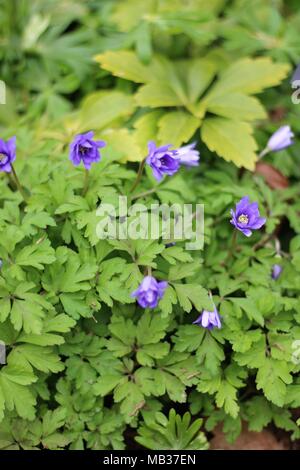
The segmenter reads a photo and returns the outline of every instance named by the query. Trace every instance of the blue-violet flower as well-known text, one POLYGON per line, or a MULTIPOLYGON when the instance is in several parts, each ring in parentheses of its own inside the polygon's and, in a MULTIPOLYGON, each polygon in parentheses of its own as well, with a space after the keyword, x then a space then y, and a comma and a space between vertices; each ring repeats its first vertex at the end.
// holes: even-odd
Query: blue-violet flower
POLYGON ((267 144, 267 149, 271 150, 272 151, 279 151, 293 144, 294 143, 292 139, 294 135, 289 125, 286 125, 281 127, 272 135, 267 144))
POLYGON ((99 150, 99 148, 102 148, 106 145, 104 141, 99 141, 93 140, 94 136, 94 131, 90 131, 83 134, 78 134, 70 145, 70 159, 75 166, 78 166, 82 161, 85 168, 88 170, 91 168, 91 164, 100 161, 101 157, 99 150))
POLYGON ((12 171, 11 165, 14 161, 16 158, 16 137, 14 136, 12 137, 6 141, 0 138, 0 171, 2 171, 8 173, 12 171))
POLYGON ((193 323, 208 329, 210 330, 216 327, 220 329, 221 327, 221 322, 220 317, 218 311, 216 307, 214 307, 214 311, 211 311, 203 310, 200 316, 193 323))
POLYGON ((267 219, 260 217, 259 211, 257 202, 250 203, 249 196, 245 196, 237 203, 235 211, 231 208, 231 214, 232 218, 229 222, 237 229, 249 238, 252 234, 252 230, 260 229, 265 223, 267 219))
POLYGON ((278 264, 274 264, 272 268, 272 273, 271 275, 273 280, 277 280, 281 274, 282 270, 283 270, 282 266, 281 266, 278 264))
POLYGON ((170 150, 171 145, 165 145, 157 148, 154 142, 149 142, 148 145, 149 152, 147 157, 146 162, 152 169, 153 174, 157 181, 159 181, 163 178, 164 174, 168 175, 172 175, 176 173, 180 166, 180 158, 176 150, 170 150))
POLYGON ((158 301, 162 298, 167 287, 168 283, 165 281, 158 282, 154 277, 150 276, 146 276, 141 283, 136 291, 132 292, 131 296, 136 298, 139 305, 143 308, 154 308, 158 306, 158 301))
POLYGON ((198 150, 195 150, 196 142, 193 143, 179 148, 176 152, 180 159, 180 163, 181 165, 190 166, 195 166, 199 165, 200 154, 198 150))

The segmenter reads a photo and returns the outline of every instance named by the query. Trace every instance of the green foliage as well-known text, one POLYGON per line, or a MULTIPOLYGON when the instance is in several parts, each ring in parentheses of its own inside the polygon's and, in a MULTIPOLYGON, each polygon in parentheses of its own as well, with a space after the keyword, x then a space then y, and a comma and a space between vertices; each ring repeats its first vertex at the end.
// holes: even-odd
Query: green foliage
MULTIPOLYGON (((205 417, 205 431, 210 432, 221 422, 228 440, 235 441, 245 420, 252 431, 259 432, 271 423, 289 433, 292 439, 299 439, 300 433, 295 411, 300 405, 299 353, 300 325, 300 262, 299 143, 263 159, 288 179, 288 188, 272 188, 255 169, 258 153, 278 126, 290 123, 296 135, 300 133, 299 108, 291 103, 288 72, 299 60, 299 15, 296 2, 270 2, 263 0, 225 0, 101 1, 86 0, 1 1, 0 79, 7 83, 7 105, 0 105, 1 138, 17 135, 17 156, 15 168, 28 199, 26 204, 10 176, 0 173, 0 340, 6 344, 6 363, 0 365, 0 449, 121 449, 130 449, 138 444, 149 449, 205 449, 209 446, 201 426, 205 417), (100 203, 117 204, 119 195, 144 204, 202 203, 205 207, 204 250, 187 251, 184 239, 169 247, 160 228, 157 240, 115 239, 98 239, 97 228, 102 219, 97 210, 100 203), (197 139, 202 161, 198 168, 182 169, 157 185, 147 167, 137 188, 132 192, 138 162, 146 156, 148 140, 177 146, 197 139), (100 163, 92 166, 85 195, 83 167, 74 168, 68 158, 68 145, 76 133, 92 129, 107 143, 100 163), (231 247, 230 209, 245 195, 258 202, 262 216, 267 216, 267 225, 247 238, 238 232, 237 247, 231 247), (142 310, 130 295, 150 269, 155 277, 169 284, 156 310, 142 310), (207 330, 193 323, 204 309, 213 310, 210 292, 221 316, 222 329, 207 330), (276 282, 270 275, 275 262, 284 268, 276 282)), ((129 222, 136 223, 136 216, 130 215, 129 222)))
MULTIPOLYGON (((275 64, 269 59, 265 58, 236 60, 233 64, 225 66, 225 71, 218 69, 219 60, 211 58, 170 61, 159 56, 153 58, 149 65, 143 65, 132 51, 109 51, 95 57, 102 67, 119 77, 143 84, 138 90, 135 97, 138 106, 144 108, 161 108, 176 107, 183 110, 162 113, 157 122, 156 140, 162 143, 171 140, 176 147, 189 140, 200 126, 202 139, 209 149, 229 161, 233 161, 238 166, 253 170, 257 159, 255 152, 258 146, 252 136, 254 130, 250 122, 256 120, 265 118, 266 114, 262 105, 257 99, 249 96, 271 86, 277 85, 287 74, 289 67, 285 64, 275 64), (178 130, 174 141, 174 124, 178 130), (217 116, 205 118, 208 113, 217 116), (214 77, 218 78, 209 88, 214 77)), ((144 126, 138 126, 132 136, 137 142, 144 141, 144 126)))
POLYGON ((145 424, 141 426, 138 430, 139 435, 136 437, 136 441, 145 447, 152 450, 160 449, 189 450, 204 450, 208 448, 208 445, 205 436, 202 432, 199 432, 202 424, 202 419, 197 419, 191 425, 191 416, 189 413, 185 413, 183 417, 177 414, 174 409, 171 408, 168 419, 163 413, 159 412, 155 413, 153 417, 145 419, 145 424))

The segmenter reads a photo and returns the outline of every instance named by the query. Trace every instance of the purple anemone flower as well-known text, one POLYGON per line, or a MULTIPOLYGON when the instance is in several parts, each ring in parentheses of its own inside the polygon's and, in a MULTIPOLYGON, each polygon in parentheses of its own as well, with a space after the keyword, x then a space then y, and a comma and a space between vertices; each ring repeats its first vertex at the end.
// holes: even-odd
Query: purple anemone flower
POLYGON ((11 164, 13 163, 16 158, 16 136, 12 137, 6 141, 0 138, 0 171, 8 173, 12 170, 11 164))
POLYGON ((70 159, 75 166, 78 166, 82 161, 85 168, 88 170, 91 168, 91 164, 95 163, 100 161, 101 157, 99 150, 99 148, 102 148, 107 144, 103 141, 99 141, 93 140, 94 134, 93 130, 83 134, 78 134, 70 145, 70 159))
POLYGON ((154 277, 150 276, 146 276, 141 283, 138 288, 138 289, 132 292, 131 296, 136 298, 139 305, 143 308, 154 308, 158 306, 158 301, 162 298, 167 287, 168 283, 165 281, 158 282, 154 277))
POLYGON ((282 270, 283 270, 282 266, 281 266, 278 264, 274 264, 272 268, 272 272, 271 275, 273 280, 277 280, 281 274, 282 270))
POLYGON ((147 164, 152 168, 153 174, 157 181, 159 181, 163 178, 164 174, 168 175, 172 175, 176 173, 180 166, 180 156, 178 155, 176 150, 170 150, 171 145, 165 145, 157 148, 154 142, 149 142, 148 145, 149 152, 146 161, 147 164))
POLYGON ((260 229, 265 223, 267 219, 260 217, 259 211, 257 202, 250 203, 249 196, 245 196, 237 203, 235 211, 231 208, 231 214, 232 218, 229 222, 237 229, 249 238, 252 234, 252 230, 260 229))
POLYGON ((215 306, 213 311, 211 311, 203 310, 201 314, 193 323, 194 324, 201 326, 208 329, 208 330, 212 330, 214 327, 221 328, 221 322, 220 317, 218 311, 216 307, 215 306))
POLYGON ((267 144, 267 149, 271 150, 272 151, 279 151, 293 144, 294 143, 292 139, 294 135, 289 125, 286 125, 281 127, 272 135, 267 144))
POLYGON ((193 143, 185 146, 184 146, 175 151, 178 156, 179 156, 181 165, 190 166, 190 167, 199 165, 200 154, 199 151, 195 150, 196 142, 193 143))

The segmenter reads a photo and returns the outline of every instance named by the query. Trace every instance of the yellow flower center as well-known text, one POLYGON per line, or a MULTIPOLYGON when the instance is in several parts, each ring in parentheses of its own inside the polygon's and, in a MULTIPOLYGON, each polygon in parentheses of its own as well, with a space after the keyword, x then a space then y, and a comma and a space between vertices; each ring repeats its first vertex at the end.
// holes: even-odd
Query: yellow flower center
POLYGON ((242 224, 247 224, 249 220, 247 215, 243 214, 241 214, 238 218, 238 222, 242 224))
POLYGON ((4 154, 0 153, 0 162, 2 162, 7 156, 4 154))

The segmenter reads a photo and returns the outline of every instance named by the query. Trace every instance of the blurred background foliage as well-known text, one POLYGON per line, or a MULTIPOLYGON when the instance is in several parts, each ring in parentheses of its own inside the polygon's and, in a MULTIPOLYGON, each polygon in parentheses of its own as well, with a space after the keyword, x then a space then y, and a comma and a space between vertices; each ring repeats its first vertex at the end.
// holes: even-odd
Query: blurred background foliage
MULTIPOLYGON (((155 393, 150 390, 150 376, 140 374, 140 383, 147 397, 147 408, 141 411, 143 421, 135 441, 148 448, 167 447, 174 441, 177 449, 207 448, 206 438, 200 430, 202 420, 191 421, 190 414, 181 415, 188 407, 192 415, 204 414, 206 431, 212 430, 222 421, 228 438, 234 440, 241 430, 242 419, 248 421, 250 430, 260 431, 271 422, 298 437, 299 431, 288 408, 299 408, 299 377, 290 385, 289 342, 299 336, 299 184, 300 172, 299 157, 300 107, 292 104, 290 78, 300 59, 300 17, 299 0, 0 0, 0 78, 7 86, 7 105, 0 105, 0 130, 2 139, 16 134, 18 141, 17 165, 25 185, 35 190, 30 209, 40 225, 56 240, 65 217, 61 245, 68 244, 73 236, 85 252, 96 243, 94 205, 99 198, 111 202, 120 192, 120 180, 133 179, 135 166, 119 167, 114 160, 135 162, 144 157, 148 139, 179 145, 193 139, 199 141, 201 164, 199 173, 186 173, 166 182, 158 197, 164 202, 204 200, 206 204, 206 221, 210 246, 206 249, 204 267, 198 263, 195 281, 219 292, 222 299, 233 293, 223 304, 221 314, 229 321, 216 340, 190 324, 166 326, 161 316, 142 316, 138 323, 145 339, 149 342, 149 331, 153 331, 155 346, 161 347, 160 339, 176 328, 174 362, 169 364, 169 398, 160 402, 154 397, 163 395, 160 377, 155 384, 155 393), (230 273, 222 265, 231 228, 228 219, 229 208, 246 193, 268 213, 267 235, 273 233, 279 221, 286 216, 281 236, 284 249, 291 243, 281 287, 270 286, 269 272, 274 261, 274 247, 263 248, 254 253, 246 240, 230 273), (82 173, 67 163, 67 146, 75 133, 93 128, 108 144, 101 165, 93 169, 92 182, 95 194, 90 208, 76 193, 81 189, 82 173), (288 178, 290 187, 284 191, 272 191, 257 175, 241 171, 216 156, 253 170, 260 150, 274 131, 282 124, 290 124, 296 137, 294 146, 264 158, 288 178), (258 394, 254 384, 253 360, 257 354, 251 343, 260 333, 249 329, 253 322, 265 338, 268 334, 276 345, 262 365, 258 383, 265 396, 258 394), (180 364, 187 358, 202 375, 198 389, 190 391, 198 379, 184 376, 180 364), (222 387, 207 374, 213 366, 222 372, 222 387), (242 317, 238 294, 253 299, 252 308, 241 298, 248 310, 242 317), (176 411, 161 410, 173 403, 177 402, 176 411), (244 388, 245 370, 249 376, 250 388, 244 388), (267 326, 263 325, 257 303, 266 319, 267 326), (288 391, 284 405, 282 387, 288 391), (279 303, 279 289, 286 291, 279 303), (53 219, 62 216, 56 228, 53 219), (187 386, 190 393, 182 397, 187 386), (237 280, 244 275, 243 285, 237 280), (228 357, 234 352, 232 364, 228 357), (223 341, 227 356, 223 355, 223 341)), ((61 344, 60 352, 66 361, 66 374, 59 377, 56 387, 54 376, 64 366, 41 356, 38 343, 12 350, 13 358, 27 354, 38 369, 39 382, 30 388, 43 404, 36 417, 25 386, 37 379, 31 370, 8 390, 16 390, 14 398, 22 410, 4 419, 0 431, 0 446, 7 448, 64 448, 71 443, 71 448, 124 448, 124 438, 132 442, 132 422, 137 428, 141 389, 132 383, 111 407, 111 389, 132 371, 136 350, 128 348, 127 325, 123 324, 123 313, 131 315, 119 274, 124 272, 124 260, 113 266, 114 280, 109 277, 109 266, 103 295, 109 292, 116 303, 116 324, 111 323, 111 336, 107 326, 111 314, 110 299, 101 312, 108 322, 104 325, 87 318, 84 328, 69 335, 67 344, 58 334, 44 354, 51 353, 53 345, 61 344), (124 364, 112 358, 112 352, 123 334, 125 347, 120 353, 124 364), (95 397, 91 395, 90 379, 95 381, 101 372, 107 382, 97 384, 95 397), (117 382, 113 384, 108 372, 113 369, 117 382), (58 403, 60 408, 52 409, 53 403, 58 403)), ((31 243, 34 223, 27 212, 27 225, 20 219, 15 195, 1 178, 2 197, 6 204, 1 216, 6 232, 1 234, 6 253, 20 234, 19 221, 31 243)), ((76 304, 84 317, 94 299, 79 291, 76 301, 64 307, 68 315, 51 318, 53 331, 67 333, 75 323, 68 316, 76 304)), ((58 253, 57 273, 64 272, 60 263, 73 262, 64 245, 58 253)), ((49 247, 46 242, 38 246, 48 260, 49 247)), ((16 331, 10 326, 11 343, 15 342, 16 331)), ((78 267, 83 260, 73 252, 78 267)), ((7 401, 11 403, 11 392, 7 392, 7 401)), ((183 319, 184 306, 177 318, 183 319)), ((186 312, 193 306, 188 300, 186 312)), ((193 296, 202 291, 193 289, 193 296)))
POLYGON ((38 118, 35 128, 42 136, 53 136, 63 144, 68 142, 74 133, 93 128, 100 131, 124 160, 138 161, 144 156, 146 142, 150 139, 179 145, 193 138, 203 141, 206 147, 228 161, 253 170, 260 146, 264 145, 266 137, 260 129, 265 127, 269 113, 273 111, 277 122, 284 121, 288 108, 292 111, 291 121, 298 128, 299 112, 296 106, 291 106, 289 78, 300 56, 298 36, 300 21, 297 1, 290 0, 212 0, 208 2, 204 0, 150 0, 146 2, 138 0, 44 0, 0 0, 1 15, 0 20, 0 77, 7 85, 7 106, 0 108, 0 125, 15 129, 21 122, 22 128, 38 118), (283 82, 280 90, 273 87, 283 82), (273 89, 262 94, 268 87, 273 89))

